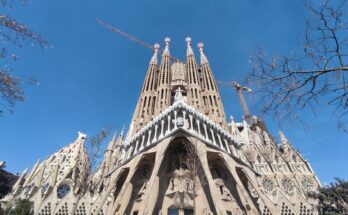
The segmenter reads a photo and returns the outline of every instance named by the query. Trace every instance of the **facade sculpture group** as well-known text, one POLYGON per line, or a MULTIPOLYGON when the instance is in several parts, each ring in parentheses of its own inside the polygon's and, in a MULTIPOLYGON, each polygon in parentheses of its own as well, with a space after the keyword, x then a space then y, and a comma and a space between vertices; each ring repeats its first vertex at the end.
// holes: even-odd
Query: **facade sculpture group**
POLYGON ((158 63, 159 44, 154 44, 154 54, 150 61, 141 93, 127 135, 122 132, 111 140, 105 153, 104 159, 96 172, 92 176, 87 173, 88 161, 84 145, 85 135, 80 133, 76 141, 55 153, 45 160, 34 165, 30 172, 25 170, 15 185, 11 194, 1 201, 10 203, 18 199, 28 199, 34 202, 34 213, 41 215, 110 215, 117 214, 121 215, 156 214, 168 215, 181 214, 218 214, 307 215, 317 214, 315 208, 316 202, 308 197, 308 192, 317 190, 319 182, 310 165, 290 143, 281 131, 279 142, 269 134, 263 121, 254 118, 253 123, 243 121, 239 123, 231 119, 227 123, 220 95, 208 60, 204 53, 203 44, 199 42, 200 63, 197 63, 191 45, 191 38, 186 38, 187 45, 186 62, 172 61, 169 50, 170 39, 166 38, 161 62, 158 63))

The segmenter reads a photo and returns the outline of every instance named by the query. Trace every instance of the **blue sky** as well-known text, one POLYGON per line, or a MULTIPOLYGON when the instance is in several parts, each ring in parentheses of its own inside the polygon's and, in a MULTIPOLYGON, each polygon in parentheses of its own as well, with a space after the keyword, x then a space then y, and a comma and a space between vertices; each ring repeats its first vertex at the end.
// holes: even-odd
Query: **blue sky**
MULTIPOLYGON (((118 130, 124 125, 128 127, 137 101, 148 64, 152 54, 149 50, 127 40, 98 25, 95 20, 99 18, 149 43, 159 42, 163 46, 163 39, 168 35, 171 39, 171 54, 181 59, 185 59, 185 38, 188 34, 192 37, 194 46, 201 40, 205 45, 205 51, 217 80, 241 80, 249 68, 248 61, 250 54, 259 47, 264 47, 271 53, 279 52, 286 54, 296 51, 304 25, 305 12, 302 0, 279 0, 191 1, 184 0, 130 1, 109 0, 103 1, 70 1, 66 0, 56 1, 38 0, 25 7, 17 6, 9 12, 45 37, 53 47, 44 51, 37 47, 27 46, 19 51, 19 59, 15 66, 18 75, 33 77, 39 80, 40 86, 25 88, 29 100, 16 106, 15 112, 0 119, 0 160, 7 161, 7 171, 20 172, 28 165, 33 165, 38 158, 43 159, 52 153, 75 139, 78 131, 84 131, 88 134, 94 134, 108 123, 118 130)), ((337 130, 336 119, 332 116, 330 107, 322 106, 316 116, 307 111, 303 113, 303 119, 311 129, 307 129, 297 122, 283 126, 284 133, 295 146, 310 162, 322 183, 331 182, 335 176, 348 179, 347 134, 337 130)), ((227 116, 233 115, 236 120, 240 120, 242 113, 238 98, 233 90, 226 88, 220 89, 227 116)), ((266 119, 267 124, 275 136, 279 127, 271 119, 266 119)), ((251 111, 255 113, 257 109, 254 99, 249 99, 251 111)), ((199 51, 195 48, 196 57, 199 51)))

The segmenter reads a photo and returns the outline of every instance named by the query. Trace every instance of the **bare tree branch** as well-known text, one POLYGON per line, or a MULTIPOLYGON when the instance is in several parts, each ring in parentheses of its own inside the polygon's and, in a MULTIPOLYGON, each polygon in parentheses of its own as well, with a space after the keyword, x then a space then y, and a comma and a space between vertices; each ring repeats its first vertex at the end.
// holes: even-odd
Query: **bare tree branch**
POLYGON ((301 110, 308 107, 315 111, 315 108, 323 102, 329 105, 334 105, 335 109, 335 114, 342 127, 347 123, 348 103, 348 86, 346 81, 348 77, 348 18, 345 8, 348 6, 345 0, 340 0, 338 3, 325 0, 319 5, 305 4, 309 15, 305 22, 306 26, 301 50, 293 56, 287 56, 277 55, 270 57, 261 49, 256 52, 252 55, 250 60, 252 69, 247 75, 245 80, 247 84, 253 84, 253 86, 260 95, 261 107, 261 115, 269 113, 278 121, 296 118, 301 110))
MULTIPOLYGON (((32 79, 24 80, 26 79, 14 75, 13 63, 17 61, 18 57, 14 50, 22 47, 25 43, 35 44, 45 49, 49 47, 48 42, 39 34, 33 31, 26 25, 17 21, 10 15, 0 13, 0 38, 1 42, 0 51, 0 117, 7 111, 12 113, 16 103, 23 102, 26 98, 25 93, 23 88, 25 83, 32 84, 37 84, 37 82, 32 79)), ((27 0, 0 0, 0 7, 12 8, 15 2, 19 2, 23 5, 27 4, 27 0)))

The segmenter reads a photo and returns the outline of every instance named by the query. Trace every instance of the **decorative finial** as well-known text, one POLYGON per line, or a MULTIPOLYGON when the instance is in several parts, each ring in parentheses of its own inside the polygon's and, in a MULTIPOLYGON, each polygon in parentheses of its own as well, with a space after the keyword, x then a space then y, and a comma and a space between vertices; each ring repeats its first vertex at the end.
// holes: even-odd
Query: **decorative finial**
POLYGON ((170 39, 171 38, 167 37, 164 39, 165 43, 165 48, 162 55, 169 55, 169 47, 170 39))
POLYGON ((158 50, 160 47, 159 43, 155 43, 153 47, 154 47, 154 52, 158 52, 158 50))
POLYGON ((157 59, 158 51, 160 47, 161 46, 157 43, 156 42, 153 46, 154 54, 150 61, 150 64, 157 64, 158 60, 157 59))
POLYGON ((164 40, 166 45, 169 45, 170 41, 171 41, 169 37, 166 37, 165 40, 164 40))
POLYGON ((278 132, 278 133, 281 139, 282 144, 287 144, 288 142, 288 141, 284 134, 280 129, 278 132))
POLYGON ((87 135, 79 131, 78 134, 78 139, 85 139, 87 135))
POLYGON ((187 47, 187 56, 193 55, 193 51, 191 47, 191 39, 188 35, 188 37, 186 37, 187 47))
POLYGON ((201 52, 201 49, 203 51, 204 44, 201 42, 200 41, 197 45, 197 46, 201 52))
POLYGON ((189 37, 186 37, 186 42, 190 45, 192 40, 191 37, 187 36, 189 37))
POLYGON ((201 61, 201 65, 202 64, 208 63, 208 61, 205 55, 203 50, 204 44, 201 42, 200 41, 197 45, 197 46, 199 49, 201 61))

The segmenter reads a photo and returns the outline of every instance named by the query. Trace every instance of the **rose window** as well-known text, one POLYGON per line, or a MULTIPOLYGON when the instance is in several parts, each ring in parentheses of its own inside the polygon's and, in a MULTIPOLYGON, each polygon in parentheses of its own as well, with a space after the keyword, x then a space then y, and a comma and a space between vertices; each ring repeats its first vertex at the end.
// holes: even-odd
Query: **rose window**
POLYGON ((313 185, 310 179, 306 178, 305 178, 301 181, 301 185, 304 191, 305 190, 307 192, 312 191, 313 189, 313 185))
POLYGON ((287 178, 284 178, 281 182, 282 187, 285 192, 289 195, 292 195, 294 192, 294 186, 291 180, 287 178))
POLYGON ((267 178, 265 178, 262 182, 263 189, 267 192, 272 192, 274 188, 274 183, 271 179, 267 178))

